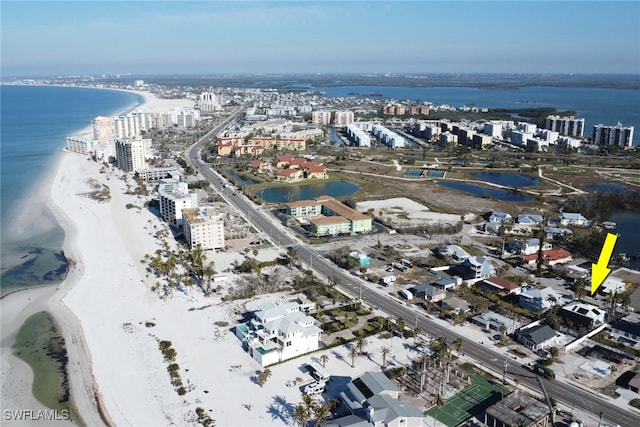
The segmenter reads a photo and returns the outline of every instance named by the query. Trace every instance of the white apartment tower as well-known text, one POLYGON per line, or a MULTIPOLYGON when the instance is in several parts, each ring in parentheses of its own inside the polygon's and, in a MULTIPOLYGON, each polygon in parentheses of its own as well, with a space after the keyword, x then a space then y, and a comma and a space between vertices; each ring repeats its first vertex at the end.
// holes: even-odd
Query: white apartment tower
POLYGON ((138 169, 143 169, 146 167, 145 156, 145 142, 140 139, 135 140, 117 140, 115 144, 117 164, 119 168, 129 172, 134 172, 138 169))
POLYGON ((345 126, 354 122, 354 113, 351 111, 336 111, 334 114, 334 124, 337 126, 345 126))
POLYGON ((198 104, 200 111, 208 112, 213 111, 218 111, 222 109, 223 101, 223 95, 208 92, 204 92, 199 95, 199 100, 198 104))
POLYGON ((225 245, 224 234, 224 223, 222 215, 215 212, 213 208, 207 207, 197 207, 193 208, 184 208, 182 211, 182 221, 183 234, 191 249, 199 245, 203 250, 224 249, 225 245))
POLYGON ((94 139, 101 143, 105 143, 114 139, 114 132, 113 121, 110 117, 98 116, 92 122, 92 124, 94 139))
POLYGON ((576 119, 574 116, 562 117, 555 115, 546 117, 545 122, 545 129, 557 132, 563 136, 568 136, 576 138, 583 138, 585 119, 576 119))
POLYGON ((161 180, 158 186, 158 190, 160 210, 160 216, 166 221, 175 226, 182 226, 183 215, 182 213, 183 209, 197 207, 198 204, 196 192, 189 192, 187 182, 174 179, 167 179, 161 180))
POLYGON ((331 122, 331 112, 329 111, 313 111, 312 114, 312 122, 314 125, 325 126, 330 124, 331 122))
POLYGON ((623 127, 619 121, 616 126, 608 126, 600 124, 593 126, 593 144, 600 145, 617 145, 621 147, 633 147, 633 138, 634 128, 633 126, 627 127, 623 127))

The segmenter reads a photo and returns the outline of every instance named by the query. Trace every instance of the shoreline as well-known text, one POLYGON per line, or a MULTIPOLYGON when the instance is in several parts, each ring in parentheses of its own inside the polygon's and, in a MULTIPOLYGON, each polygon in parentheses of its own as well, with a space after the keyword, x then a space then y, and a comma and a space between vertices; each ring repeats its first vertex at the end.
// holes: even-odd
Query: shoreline
MULTIPOLYGON (((3 409, 24 409, 43 410, 47 408, 34 398, 30 387, 33 381, 33 371, 25 362, 12 355, 12 349, 17 332, 29 316, 41 311, 47 311, 54 317, 64 338, 69 361, 67 368, 71 397, 86 425, 113 425, 100 401, 99 392, 92 371, 91 351, 86 342, 81 320, 64 301, 69 294, 82 280, 85 273, 83 253, 78 246, 78 231, 76 225, 64 209, 66 202, 55 188, 72 179, 82 179, 84 175, 71 173, 69 162, 78 163, 79 157, 62 149, 57 152, 49 170, 44 173, 41 179, 33 184, 28 196, 16 203, 12 211, 19 213, 20 222, 13 229, 15 235, 22 235, 30 229, 29 237, 34 237, 50 228, 59 227, 64 231, 62 250, 73 263, 62 282, 12 290, 0 298, 2 313, 2 405, 3 409)), ((145 92, 125 91, 137 95, 139 99, 111 116, 119 116, 141 108, 158 108, 159 104, 153 94, 145 92)), ((91 135, 92 129, 90 124, 72 135, 81 137, 91 135)), ((68 422, 61 421, 59 425, 72 425, 68 422)), ((188 100, 176 100, 186 104, 188 100)), ((172 99, 173 104, 181 104, 172 99)))

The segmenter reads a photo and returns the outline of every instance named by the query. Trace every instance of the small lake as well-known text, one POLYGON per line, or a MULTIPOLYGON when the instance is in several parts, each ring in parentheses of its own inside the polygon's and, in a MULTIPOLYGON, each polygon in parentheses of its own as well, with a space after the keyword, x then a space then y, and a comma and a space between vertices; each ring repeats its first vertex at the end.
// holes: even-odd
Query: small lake
POLYGON ((509 173, 485 172, 476 172, 471 174, 473 177, 483 181, 489 182, 500 185, 512 187, 522 187, 533 186, 539 184, 539 179, 525 175, 509 173))
POLYGON ((620 193, 629 190, 629 188, 625 186, 620 184, 610 183, 598 183, 596 184, 589 184, 585 185, 586 188, 593 191, 602 193, 613 192, 620 193))
POLYGON ((529 202, 534 200, 534 197, 521 193, 503 189, 479 186, 480 185, 471 184, 463 182, 449 182, 446 181, 442 182, 438 182, 437 185, 465 192, 481 198, 494 198, 500 201, 519 202, 529 202))
POLYGON ((235 171, 231 169, 227 169, 225 172, 235 181, 236 185, 253 185, 257 183, 250 178, 246 178, 235 173, 235 171))
POLYGON ((355 194, 361 188, 357 185, 346 181, 333 181, 331 182, 326 182, 310 184, 305 184, 293 186, 267 188, 259 191, 255 195, 266 202, 277 203, 290 202, 313 199, 316 197, 327 195, 333 197, 338 198, 355 194))

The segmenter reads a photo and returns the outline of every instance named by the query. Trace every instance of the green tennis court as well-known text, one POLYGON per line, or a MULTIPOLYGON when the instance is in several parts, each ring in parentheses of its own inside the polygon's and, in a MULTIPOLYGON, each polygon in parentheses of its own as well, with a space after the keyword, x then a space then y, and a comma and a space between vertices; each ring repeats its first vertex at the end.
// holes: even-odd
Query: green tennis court
MULTIPOLYGON (((473 415, 480 412, 500 399, 502 395, 502 386, 497 384, 490 383, 478 374, 471 374, 472 384, 449 399, 446 404, 440 407, 432 407, 426 413, 449 427, 454 427, 467 419, 473 415)), ((509 389, 505 388, 505 395, 509 393, 509 389)))

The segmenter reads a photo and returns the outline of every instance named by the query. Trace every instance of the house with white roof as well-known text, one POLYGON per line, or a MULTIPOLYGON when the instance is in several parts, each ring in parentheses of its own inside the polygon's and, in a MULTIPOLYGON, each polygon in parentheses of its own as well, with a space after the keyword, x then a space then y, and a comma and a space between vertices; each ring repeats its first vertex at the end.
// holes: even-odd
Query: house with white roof
POLYGON ((519 224, 533 226, 541 225, 542 224, 544 220, 542 215, 532 214, 519 214, 517 217, 517 223, 519 224))
POLYGON ((259 306, 257 310, 253 312, 250 321, 236 326, 236 335, 242 342, 244 348, 262 367, 301 355, 318 349, 321 329, 315 325, 315 320, 304 312, 305 306, 296 301, 284 303, 266 303, 259 306))
POLYGON ((588 220, 582 215, 579 213, 575 213, 561 212, 559 216, 559 224, 563 226, 590 226, 592 222, 588 220))
POLYGON ((519 296, 519 306, 535 313, 540 313, 546 311, 561 301, 562 295, 550 287, 540 289, 533 287, 529 288, 523 288, 523 289, 519 296))
POLYGON ((422 427, 425 420, 424 414, 411 402, 399 399, 399 388, 382 372, 367 372, 349 382, 345 390, 340 393, 340 398, 351 414, 322 423, 327 427, 363 427, 368 426, 381 427, 385 426, 394 427, 422 427))
POLYGON ((583 326, 592 327, 605 322, 605 311, 594 305, 583 303, 578 301, 574 301, 564 306, 559 310, 558 314, 578 325, 583 326))
POLYGON ((602 283, 598 289, 598 292, 602 293, 607 295, 613 293, 619 294, 626 291, 626 283, 622 280, 616 277, 608 276, 602 283))
POLYGON ((503 224, 511 222, 513 218, 510 214, 503 212, 497 211, 493 211, 490 215, 488 221, 494 223, 499 223, 503 224))

